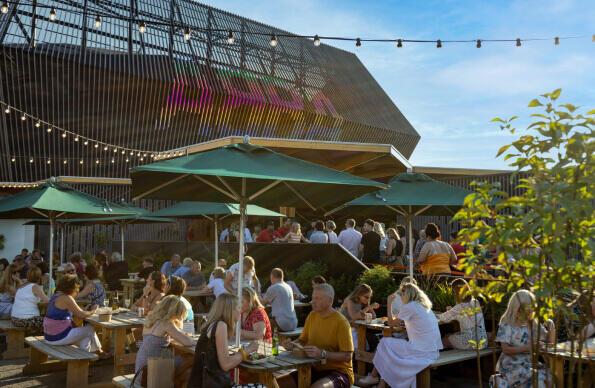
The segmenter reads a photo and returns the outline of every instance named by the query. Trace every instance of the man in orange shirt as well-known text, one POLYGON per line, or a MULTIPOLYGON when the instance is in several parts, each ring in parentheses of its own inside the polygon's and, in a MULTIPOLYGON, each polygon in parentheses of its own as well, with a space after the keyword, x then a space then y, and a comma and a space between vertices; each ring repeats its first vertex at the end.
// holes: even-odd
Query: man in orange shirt
POLYGON ((274 224, 274 222, 270 222, 265 229, 260 232, 256 239, 256 242, 263 243, 271 243, 275 237, 274 224))
MULTIPOLYGON (((354 382, 354 376, 352 364, 352 356, 354 349, 350 325, 346 318, 332 307, 334 296, 334 289, 330 284, 326 283, 314 287, 312 301, 312 311, 307 317, 302 334, 297 341, 304 349, 308 357, 321 359, 322 363, 314 368, 312 372, 312 387, 317 388, 325 387, 342 388, 350 388, 354 382)), ((291 350, 297 344, 287 341, 283 344, 286 349, 291 350)))

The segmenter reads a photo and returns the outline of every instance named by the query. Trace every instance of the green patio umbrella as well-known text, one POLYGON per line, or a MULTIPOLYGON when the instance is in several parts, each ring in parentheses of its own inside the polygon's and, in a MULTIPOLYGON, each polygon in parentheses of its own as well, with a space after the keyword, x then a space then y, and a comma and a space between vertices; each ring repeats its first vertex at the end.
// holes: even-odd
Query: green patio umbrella
MULTIPOLYGON (((97 218, 87 218, 67 219, 57 220, 56 223, 59 224, 61 232, 61 257, 63 257, 63 230, 66 225, 88 226, 91 225, 118 225, 120 229, 121 239, 121 251, 122 259, 125 258, 124 246, 125 240, 125 231, 127 226, 133 224, 166 223, 176 223, 175 219, 156 216, 152 216, 148 210, 126 204, 120 204, 120 207, 135 213, 127 215, 112 216, 97 218)), ((24 224, 26 225, 47 224, 48 220, 33 220, 24 224)))
MULTIPOLYGON (((218 231, 219 221, 226 217, 234 215, 240 215, 239 204, 207 202, 203 202, 183 201, 167 208, 161 209, 151 214, 152 216, 159 217, 194 218, 201 216, 206 218, 214 223, 215 247, 215 253, 214 258, 215 268, 218 264, 218 246, 219 240, 218 231)), ((284 215, 255 205, 247 205, 246 212, 246 216, 275 217, 284 217, 284 215)))
POLYGON ((57 221, 72 218, 95 218, 119 215, 131 215, 135 213, 121 206, 79 191, 58 183, 56 178, 50 178, 47 182, 35 188, 24 191, 4 199, 0 200, 0 218, 8 219, 27 218, 37 218, 41 217, 48 220, 50 227, 50 246, 49 275, 52 276, 53 264, 51 257, 53 253, 54 227, 57 221))
POLYGON ((410 276, 413 276, 413 254, 412 217, 420 215, 452 215, 463 205, 465 198, 471 191, 435 180, 425 174, 417 173, 402 173, 390 179, 389 188, 364 195, 324 214, 329 215, 345 211, 349 211, 350 216, 361 215, 369 217, 380 212, 384 209, 388 209, 405 217, 408 225, 409 267, 410 276))
MULTIPOLYGON (((267 148, 249 144, 249 138, 246 136, 244 143, 230 145, 203 152, 135 167, 131 172, 134 199, 144 198, 223 202, 239 203, 240 219, 239 270, 243 274, 244 244, 244 235, 247 203, 268 206, 292 206, 304 204, 314 210, 341 203, 377 189, 386 188, 383 184, 318 165, 275 152, 267 148)), ((238 276, 238 296, 241 298, 243 276, 238 276)), ((239 345, 239 324, 236 330, 236 340, 239 345)))

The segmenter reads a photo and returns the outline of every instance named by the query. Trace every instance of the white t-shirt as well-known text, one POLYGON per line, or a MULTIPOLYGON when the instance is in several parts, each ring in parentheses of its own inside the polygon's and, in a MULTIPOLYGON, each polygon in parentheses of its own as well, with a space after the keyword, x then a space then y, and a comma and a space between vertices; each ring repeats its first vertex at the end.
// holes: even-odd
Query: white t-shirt
POLYGON ((329 231, 327 232, 328 238, 328 242, 332 244, 336 244, 340 242, 339 241, 337 234, 333 231, 329 231))
MULTIPOLYGON (((239 271, 239 263, 235 263, 229 268, 228 272, 231 272, 233 276, 232 287, 235 290, 237 290, 237 282, 239 271)), ((244 274, 243 285, 243 287, 250 287, 255 288, 254 279, 254 272, 253 270, 244 274)))
POLYGON ((213 278, 209 281, 208 288, 212 290, 215 296, 216 297, 217 297, 222 294, 227 292, 224 285, 224 280, 219 278, 213 278))
POLYGON ((34 283, 30 283, 24 286, 23 286, 17 290, 15 296, 11 314, 12 317, 20 319, 27 319, 35 317, 40 315, 38 304, 40 300, 33 292, 34 283))
POLYGON ((438 321, 431 309, 427 309, 417 302, 411 302, 401 306, 398 315, 398 319, 404 320, 410 344, 417 350, 422 351, 437 351, 443 348, 441 337, 438 325, 438 321))

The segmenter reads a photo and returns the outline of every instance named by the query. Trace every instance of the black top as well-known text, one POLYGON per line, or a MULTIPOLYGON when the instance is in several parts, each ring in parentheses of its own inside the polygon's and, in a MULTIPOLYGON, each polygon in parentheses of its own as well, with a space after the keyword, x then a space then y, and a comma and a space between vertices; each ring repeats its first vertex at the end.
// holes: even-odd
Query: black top
POLYGON ((208 327, 202 329, 195 350, 194 362, 191 374, 187 386, 189 388, 206 388, 215 387, 230 388, 232 385, 230 374, 220 367, 217 355, 216 340, 216 330, 219 320, 210 326, 210 339, 207 335, 208 327))
POLYGON ((110 263, 105 269, 104 272, 104 278, 107 284, 110 291, 118 290, 122 290, 120 279, 128 279, 128 264, 124 261, 110 263))
POLYGON ((151 266, 151 267, 142 268, 138 273, 138 277, 146 280, 152 272, 156 271, 155 267, 151 266))
POLYGON ((378 261, 380 258, 380 250, 379 250, 381 238, 380 238, 379 234, 373 231, 369 231, 362 236, 361 243, 364 247, 363 252, 363 259, 367 261, 371 261, 373 260, 378 261))

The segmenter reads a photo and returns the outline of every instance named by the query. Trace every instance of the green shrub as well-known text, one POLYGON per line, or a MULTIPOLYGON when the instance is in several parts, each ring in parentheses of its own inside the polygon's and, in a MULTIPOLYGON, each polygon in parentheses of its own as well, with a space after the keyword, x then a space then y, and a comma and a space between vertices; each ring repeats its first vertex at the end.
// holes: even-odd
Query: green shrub
MULTIPOLYGON (((357 283, 358 284, 366 283, 371 287, 374 293, 373 296, 373 300, 381 304, 385 304, 388 296, 396 290, 397 285, 389 270, 385 267, 381 266, 376 266, 366 271, 358 278, 357 283)), ((355 288, 354 284, 351 289, 355 288)))
POLYGON ((355 282, 355 279, 351 276, 346 275, 348 274, 343 274, 337 278, 330 277, 329 282, 333 287, 335 291, 335 301, 338 302, 344 300, 346 296, 350 294, 353 290, 355 282))
POLYGON ((291 271, 287 271, 288 279, 294 281, 298 287, 304 294, 308 295, 312 295, 312 288, 311 281, 313 277, 319 275, 326 276, 327 271, 327 267, 325 263, 318 262, 314 261, 308 261, 301 265, 297 270, 291 271))
POLYGON ((443 283, 441 284, 438 283, 428 289, 424 290, 431 301, 433 305, 432 309, 435 311, 442 312, 446 311, 447 306, 453 307, 456 303, 455 296, 451 286, 443 283))

